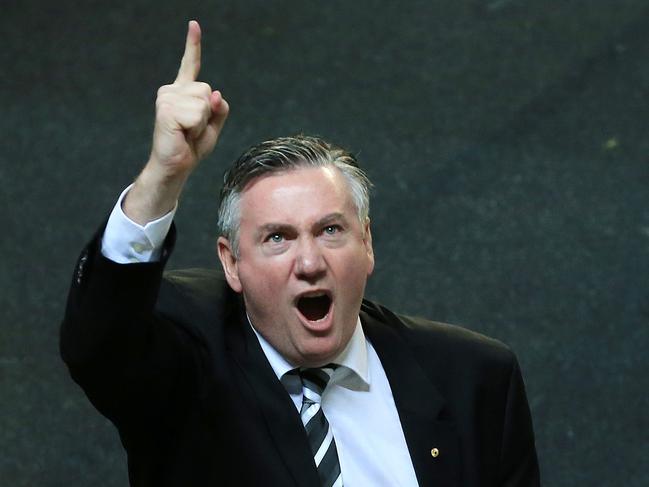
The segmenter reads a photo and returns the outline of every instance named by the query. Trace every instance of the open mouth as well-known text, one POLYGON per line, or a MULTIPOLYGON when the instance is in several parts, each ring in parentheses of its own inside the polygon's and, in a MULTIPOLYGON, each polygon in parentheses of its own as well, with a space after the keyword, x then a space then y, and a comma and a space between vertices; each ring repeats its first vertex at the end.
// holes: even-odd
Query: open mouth
POLYGON ((316 295, 300 297, 297 302, 297 307, 301 314, 309 321, 318 321, 326 317, 329 312, 332 301, 330 296, 324 293, 316 295))

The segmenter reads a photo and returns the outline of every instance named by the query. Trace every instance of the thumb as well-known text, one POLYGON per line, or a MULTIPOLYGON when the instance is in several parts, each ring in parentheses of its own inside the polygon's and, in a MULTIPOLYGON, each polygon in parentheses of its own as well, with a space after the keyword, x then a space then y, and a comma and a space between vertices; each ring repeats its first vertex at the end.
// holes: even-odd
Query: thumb
POLYGON ((209 120, 208 123, 200 137, 196 141, 195 150, 200 160, 212 151, 217 141, 221 131, 229 113, 229 105, 222 97, 219 91, 214 91, 210 98, 210 102, 212 109, 212 115, 209 120))
POLYGON ((212 110, 212 115, 208 123, 210 127, 217 131, 217 137, 221 130, 229 113, 229 105, 218 90, 211 93, 210 102, 212 110))

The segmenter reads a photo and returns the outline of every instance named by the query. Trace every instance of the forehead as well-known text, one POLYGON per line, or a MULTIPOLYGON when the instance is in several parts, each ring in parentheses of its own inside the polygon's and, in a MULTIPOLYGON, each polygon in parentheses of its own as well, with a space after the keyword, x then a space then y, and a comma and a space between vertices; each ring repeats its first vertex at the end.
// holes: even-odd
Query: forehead
POLYGON ((240 216, 242 224, 246 220, 264 221, 318 218, 322 216, 323 212, 338 212, 343 213, 355 210, 349 186, 345 178, 338 169, 332 166, 299 168, 263 175, 250 181, 241 193, 240 208, 240 216))

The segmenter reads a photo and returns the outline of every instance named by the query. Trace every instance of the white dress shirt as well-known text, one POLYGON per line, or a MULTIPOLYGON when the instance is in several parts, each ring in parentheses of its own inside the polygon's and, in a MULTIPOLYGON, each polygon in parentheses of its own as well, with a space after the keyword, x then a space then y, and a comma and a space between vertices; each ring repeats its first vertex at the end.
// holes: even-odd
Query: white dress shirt
MULTIPOLYGON (((376 351, 366 338, 358 318, 354 333, 349 343, 333 362, 339 365, 322 395, 321 407, 331 426, 335 440, 345 487, 381 487, 414 486, 418 485, 388 379, 376 351)), ((102 241, 102 254, 113 261, 120 263, 149 262, 159 259, 163 243, 173 220, 175 209, 161 218, 141 226, 129 219, 121 210, 121 203, 130 186, 121 195, 110 216, 102 241)), ((276 375, 286 388, 299 413, 302 402, 302 387, 299 377, 286 373, 295 368, 252 326, 262 348, 276 375)))

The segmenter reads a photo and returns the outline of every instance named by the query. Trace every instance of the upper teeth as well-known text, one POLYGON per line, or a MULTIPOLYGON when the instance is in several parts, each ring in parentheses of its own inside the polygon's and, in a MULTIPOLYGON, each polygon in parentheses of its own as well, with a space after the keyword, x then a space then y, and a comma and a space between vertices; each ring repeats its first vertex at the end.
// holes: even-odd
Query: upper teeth
POLYGON ((313 292, 311 293, 307 293, 302 297, 318 297, 326 295, 326 293, 324 292, 313 292))

